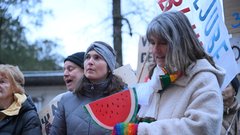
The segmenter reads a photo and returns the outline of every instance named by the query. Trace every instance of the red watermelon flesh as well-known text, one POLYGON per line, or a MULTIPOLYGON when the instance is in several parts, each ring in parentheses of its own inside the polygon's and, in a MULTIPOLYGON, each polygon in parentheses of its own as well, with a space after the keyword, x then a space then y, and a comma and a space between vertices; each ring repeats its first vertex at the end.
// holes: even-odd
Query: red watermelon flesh
POLYGON ((104 128, 112 130, 114 126, 118 123, 123 122, 134 122, 134 121, 136 117, 138 103, 137 102, 137 97, 136 93, 134 89, 127 89, 129 90, 124 90, 120 92, 114 94, 100 99, 85 105, 85 108, 89 113, 94 121, 99 125, 104 128))

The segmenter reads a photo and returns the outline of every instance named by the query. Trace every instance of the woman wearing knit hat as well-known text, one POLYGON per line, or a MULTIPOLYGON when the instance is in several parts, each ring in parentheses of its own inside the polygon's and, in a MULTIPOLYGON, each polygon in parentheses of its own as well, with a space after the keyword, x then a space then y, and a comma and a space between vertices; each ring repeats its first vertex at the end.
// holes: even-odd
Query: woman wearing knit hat
POLYGON ((42 123, 42 133, 45 135, 45 134, 49 134, 49 131, 52 124, 52 121, 54 117, 54 111, 52 108, 52 106, 56 106, 57 103, 57 101, 58 103, 62 96, 70 91, 71 92, 75 90, 78 82, 81 78, 83 75, 84 69, 84 65, 83 67, 85 52, 78 52, 68 56, 64 61, 64 74, 63 78, 68 91, 60 94, 53 98, 39 113, 39 115, 40 119, 44 119, 45 121, 46 122, 42 123), (47 116, 49 117, 46 117, 47 116))
POLYGON ((68 90, 71 91, 75 90, 76 86, 78 82, 82 76, 84 71, 84 67, 83 65, 84 61, 84 57, 85 53, 83 52, 79 52, 75 53, 67 57, 64 61, 64 81, 68 90))
POLYGON ((100 127, 92 120, 89 114, 84 110, 83 106, 93 101, 120 91, 126 87, 126 83, 124 83, 120 77, 114 75, 113 71, 116 65, 116 56, 114 51, 111 46, 110 46, 104 42, 96 41, 91 44, 86 51, 85 55, 84 66, 84 75, 80 80, 76 89, 74 92, 69 92, 63 95, 63 96, 58 104, 58 110, 55 114, 52 127, 51 126, 50 133, 52 135, 80 135, 78 134, 85 135, 98 135, 111 134, 111 131, 100 127))
POLYGON ((239 135, 240 133, 240 106, 237 100, 236 96, 238 92, 239 86, 239 81, 237 77, 237 75, 224 90, 225 91, 222 91, 224 106, 224 110, 222 126, 221 135, 239 135))

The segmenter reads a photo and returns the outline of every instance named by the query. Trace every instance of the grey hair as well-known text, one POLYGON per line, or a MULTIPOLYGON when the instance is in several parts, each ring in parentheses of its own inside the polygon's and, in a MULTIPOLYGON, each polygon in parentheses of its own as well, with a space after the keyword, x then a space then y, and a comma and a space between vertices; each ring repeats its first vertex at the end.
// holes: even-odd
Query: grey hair
POLYGON ((166 55, 165 62, 166 70, 171 73, 175 72, 176 70, 181 72, 185 74, 187 72, 185 72, 188 66, 193 63, 200 59, 204 58, 208 60, 214 67, 215 65, 212 59, 204 50, 191 26, 191 25, 188 19, 182 12, 176 11, 169 11, 161 14, 157 16, 152 20, 148 26, 146 34, 148 41, 151 43, 153 37, 159 40, 167 43, 168 47, 168 52, 166 55))

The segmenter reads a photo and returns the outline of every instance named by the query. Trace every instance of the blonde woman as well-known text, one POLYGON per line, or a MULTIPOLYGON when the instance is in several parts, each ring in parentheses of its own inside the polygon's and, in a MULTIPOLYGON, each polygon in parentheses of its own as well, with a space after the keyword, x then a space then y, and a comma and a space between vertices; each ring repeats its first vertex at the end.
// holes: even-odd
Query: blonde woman
POLYGON ((6 65, 0 64, 0 132, 1 134, 22 135, 40 135, 41 133, 41 126, 39 118, 35 107, 30 97, 25 94, 25 91, 23 86, 25 81, 23 73, 20 71, 18 67, 10 65, 6 65))

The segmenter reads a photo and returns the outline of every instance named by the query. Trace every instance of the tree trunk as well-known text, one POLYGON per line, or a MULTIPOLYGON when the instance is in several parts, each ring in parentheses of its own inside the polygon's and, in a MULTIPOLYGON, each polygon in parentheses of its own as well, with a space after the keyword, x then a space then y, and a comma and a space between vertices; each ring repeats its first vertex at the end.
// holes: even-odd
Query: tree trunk
POLYGON ((113 18, 113 43, 114 49, 116 52, 116 54, 118 66, 122 66, 123 65, 122 60, 122 35, 121 37, 122 30, 121 32, 122 27, 122 23, 121 6, 121 0, 112 0, 113 4, 112 14, 113 18))

